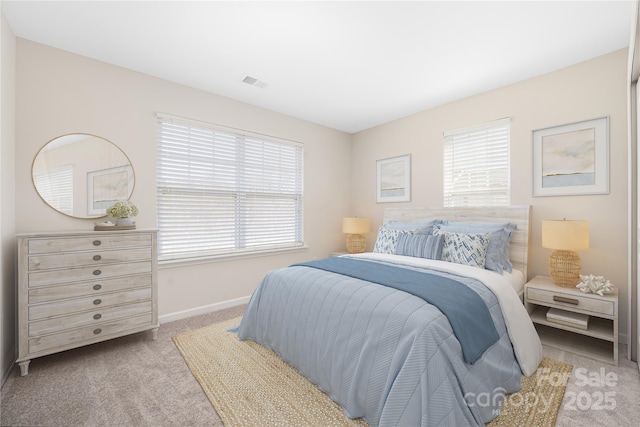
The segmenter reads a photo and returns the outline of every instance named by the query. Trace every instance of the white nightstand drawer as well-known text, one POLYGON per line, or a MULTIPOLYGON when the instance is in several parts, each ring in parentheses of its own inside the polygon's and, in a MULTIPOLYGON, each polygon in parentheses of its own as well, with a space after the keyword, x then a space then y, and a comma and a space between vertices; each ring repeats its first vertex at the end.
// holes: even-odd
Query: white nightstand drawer
POLYGON ((527 298, 530 303, 553 304, 558 306, 575 308, 594 313, 612 316, 615 314, 615 304, 613 301, 599 300, 581 295, 569 294, 561 289, 557 292, 542 290, 534 288, 527 288, 527 298))

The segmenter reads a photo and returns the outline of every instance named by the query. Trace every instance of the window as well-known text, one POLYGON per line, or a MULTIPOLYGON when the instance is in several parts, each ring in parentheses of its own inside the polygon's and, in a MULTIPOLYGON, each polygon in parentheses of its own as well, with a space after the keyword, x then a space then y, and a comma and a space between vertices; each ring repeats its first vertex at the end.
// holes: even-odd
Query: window
POLYGON ((57 210, 65 214, 73 216, 73 166, 69 165, 54 169, 49 169, 45 171, 41 171, 34 173, 33 177, 35 186, 38 192, 47 203, 57 210))
POLYGON ((467 128, 444 132, 444 206, 449 207, 510 205, 510 198, 509 154, 510 136, 510 128, 509 119, 507 118, 467 128))
POLYGON ((270 250, 303 246, 303 144, 187 120, 159 115, 157 170, 158 212, 158 250, 160 260, 195 258, 270 250))

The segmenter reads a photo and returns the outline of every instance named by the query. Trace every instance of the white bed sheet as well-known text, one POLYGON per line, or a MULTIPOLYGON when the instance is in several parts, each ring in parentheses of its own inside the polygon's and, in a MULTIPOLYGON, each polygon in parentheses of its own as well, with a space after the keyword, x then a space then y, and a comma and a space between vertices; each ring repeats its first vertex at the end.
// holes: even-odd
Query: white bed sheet
POLYGON ((521 298, 521 301, 523 295, 525 282, 524 275, 522 271, 513 269, 511 273, 506 271, 503 272, 503 276, 509 283, 513 287, 516 292, 521 298))

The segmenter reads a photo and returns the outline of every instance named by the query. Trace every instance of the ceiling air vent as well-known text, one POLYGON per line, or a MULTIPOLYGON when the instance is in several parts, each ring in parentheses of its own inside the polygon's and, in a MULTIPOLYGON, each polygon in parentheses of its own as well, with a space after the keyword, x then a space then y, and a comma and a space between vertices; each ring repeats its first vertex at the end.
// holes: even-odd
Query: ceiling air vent
POLYGON ((248 84, 254 86, 261 88, 265 88, 269 85, 267 83, 250 76, 247 76, 241 81, 248 84))

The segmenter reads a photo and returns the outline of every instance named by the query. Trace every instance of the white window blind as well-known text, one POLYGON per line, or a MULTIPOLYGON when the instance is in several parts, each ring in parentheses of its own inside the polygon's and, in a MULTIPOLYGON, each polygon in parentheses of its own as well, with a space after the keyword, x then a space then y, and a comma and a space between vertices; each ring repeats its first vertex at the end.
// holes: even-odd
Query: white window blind
POLYGON ((159 115, 157 170, 158 214, 158 250, 160 260, 202 257, 303 246, 303 148, 302 144, 196 122, 159 115))
POLYGON ((506 118, 467 128, 444 132, 444 207, 481 206, 510 205, 510 173, 509 169, 510 121, 506 118))
POLYGON ((69 215, 73 215, 73 165, 69 165, 41 172, 34 173, 34 183, 38 192, 47 203, 59 211, 69 215))

